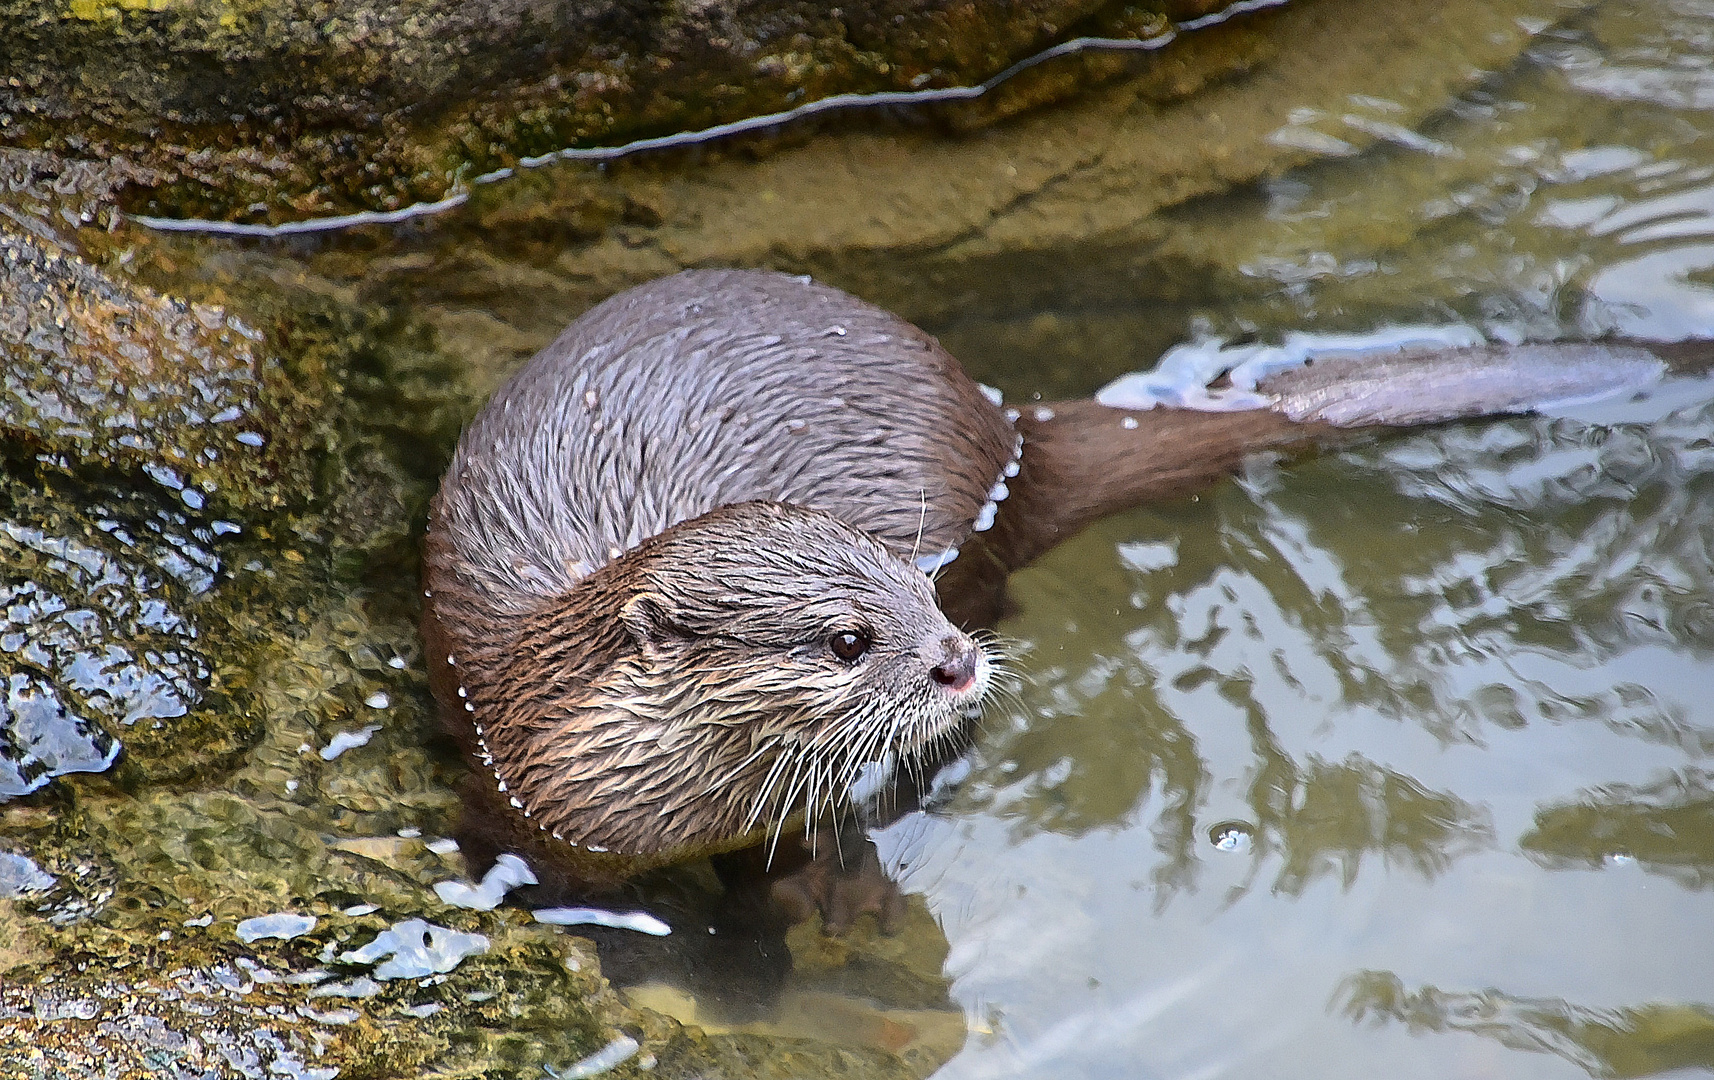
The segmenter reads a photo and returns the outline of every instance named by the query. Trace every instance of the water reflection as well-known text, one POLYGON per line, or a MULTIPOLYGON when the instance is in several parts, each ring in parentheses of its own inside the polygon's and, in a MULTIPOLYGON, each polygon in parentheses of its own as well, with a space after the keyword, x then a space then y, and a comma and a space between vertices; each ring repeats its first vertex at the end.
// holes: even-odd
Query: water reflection
POLYGON ((1535 826, 1518 841, 1524 852, 1551 869, 1598 868, 1633 862, 1686 888, 1708 888, 1714 881, 1714 778, 1705 769, 1692 769, 1642 785, 1617 784, 1602 786, 1571 801, 1545 805, 1536 813, 1535 826))
POLYGON ((189 613, 196 597, 211 587, 221 563, 211 550, 215 537, 209 525, 194 524, 177 510, 160 507, 147 494, 89 493, 80 515, 56 511, 16 473, 0 482, 0 669, 4 676, 4 697, 0 699, 0 798, 25 794, 67 772, 103 772, 121 749, 110 731, 137 728, 144 742, 159 742, 159 729, 202 703, 213 671, 197 645, 198 629, 189 613))
POLYGON ((1458 855, 1492 843, 1492 830, 1482 810, 1450 794, 1428 791, 1409 777, 1357 759, 1333 765, 1312 758, 1291 786, 1282 785, 1276 775, 1252 792, 1262 819, 1282 857, 1273 890, 1299 896, 1316 877, 1330 873, 1348 888, 1355 880, 1365 853, 1377 854, 1387 865, 1407 867, 1428 878, 1439 874, 1458 855))
MULTIPOLYGON (((1681 937, 1695 907, 1671 893, 1642 897, 1625 865, 1700 885, 1709 826, 1704 771, 1680 767, 1708 753, 1714 720, 1707 712, 1710 501, 1714 409, 1706 381, 1673 382, 1652 397, 1550 418, 1463 425, 1355 448, 1289 469, 1260 462, 1234 484, 1193 501, 1110 520, 1014 581, 1021 615, 1005 628, 1032 646, 1022 709, 988 723, 979 768, 943 826, 919 822, 923 836, 894 838, 910 884, 933 897, 952 940, 956 995, 1001 1038, 967 1047, 951 1075, 1004 1075, 1034 1060, 1114 1076, 1128 1054, 1241 1074, 1287 1045, 1296 1075, 1363 1075, 1385 1044, 1339 1040, 1340 1062, 1315 1049, 1317 1022, 1287 1001, 1329 993, 1350 956, 1402 953, 1413 973, 1449 967, 1483 985, 1538 962, 1566 994, 1649 982, 1636 964, 1681 937), (1222 1057, 1218 1035, 1180 1032, 1186 1014, 1216 1003, 1267 1030, 1245 1031, 1243 1051, 1222 1057), (1646 939, 1582 953, 1559 945, 1631 917, 1657 919, 1646 939), (1101 1022, 1150 1000, 1133 1033, 1057 1041, 1058 1026, 1101 1022), (1006 954, 1067 950, 1008 974, 1006 954), (1605 867, 1577 886, 1539 868, 1605 867), (1075 995, 1073 972, 1101 981, 1100 994, 1075 995), (1137 966, 1089 953, 1080 932, 1137 966), (1237 1003, 1196 981, 1212 969, 1237 1003), (1121 925, 1126 908, 1153 913, 1144 925, 1121 925), (1248 845, 1220 843, 1236 822, 1248 845)), ((1708 986, 1694 945, 1665 982, 1693 999, 1708 986)), ((1452 1068, 1444 1056, 1424 1053, 1415 1076, 1452 1068)))
POLYGON ((1714 1006, 1701 1003, 1654 1003, 1638 1006, 1597 1009, 1574 1005, 1562 999, 1522 997, 1491 989, 1475 992, 1444 991, 1429 985, 1410 992, 1396 974, 1366 970, 1347 979, 1336 994, 1334 1005, 1355 1023, 1404 1025, 1412 1034, 1462 1032, 1493 1040, 1510 1049, 1559 1056, 1595 1077, 1643 1077, 1687 1069, 1714 1068, 1714 1006))
MULTIPOLYGON (((1002 760, 977 778, 956 805, 960 812, 985 811, 1009 822, 1015 842, 1039 830, 1075 835, 1102 828, 1146 828, 1160 857, 1149 875, 1161 905, 1177 890, 1196 887, 1205 838, 1219 829, 1242 834, 1242 843, 1214 846, 1247 851, 1252 871, 1240 889, 1248 889, 1262 866, 1273 869, 1267 886, 1277 893, 1297 895, 1323 875, 1351 886, 1366 855, 1431 878, 1461 855, 1493 844, 1492 826, 1484 809, 1446 791, 1431 791, 1409 776, 1356 755, 1334 763, 1311 754, 1298 761, 1272 734, 1245 672, 1227 678, 1207 667, 1180 676, 1174 688, 1194 693, 1206 682, 1241 715, 1250 750, 1244 758, 1215 760, 1194 734, 1200 725, 1176 718, 1145 689, 1129 685, 1083 697, 1061 685, 1060 704, 1036 709, 1029 727, 1020 724, 1014 737, 985 740, 984 753, 1002 760), (1211 790, 1242 790, 1244 822, 1207 825, 1211 790), (1136 819, 1145 807, 1152 817, 1136 819)), ((1113 677, 1096 659, 1073 680, 1087 689, 1113 677)))
MULTIPOLYGON (((1581 317, 1585 329, 1668 341, 1703 335, 1714 320, 1714 297, 1704 284, 1714 258, 1714 189, 1707 164, 1694 157, 1631 146, 1610 145, 1579 149, 1562 155, 1556 168, 1543 176, 1554 184, 1541 203, 1534 223, 1595 242, 1606 254, 1587 282, 1589 305, 1581 317)), ((1706 47, 1705 11, 1693 3, 1657 8, 1658 22, 1613 13, 1599 34, 1570 37, 1537 50, 1540 60, 1562 74, 1569 86, 1593 98, 1659 106, 1680 117, 1677 143, 1696 137, 1685 111, 1707 111, 1714 88, 1699 50, 1706 47)))

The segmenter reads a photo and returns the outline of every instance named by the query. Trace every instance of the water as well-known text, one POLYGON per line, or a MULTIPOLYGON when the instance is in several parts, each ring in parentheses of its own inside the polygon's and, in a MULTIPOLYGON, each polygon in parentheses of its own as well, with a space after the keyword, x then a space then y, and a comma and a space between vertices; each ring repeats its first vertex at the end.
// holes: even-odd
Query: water
MULTIPOLYGON (((1109 520, 1013 581, 1022 614, 1003 629, 1028 643, 1034 678, 1021 707, 989 720, 977 770, 947 814, 901 822, 882 841, 935 911, 952 946, 947 968, 973 1033, 939 1076, 1575 1077, 1709 1069, 1714 996, 1708 751, 1714 744, 1713 404, 1699 382, 1644 410, 1466 425, 1383 442, 1285 471, 1267 463, 1207 497, 1109 520)), ((1246 197, 1196 208, 1195 217, 1245 245, 1223 292, 1164 315, 1220 337, 1454 319, 1502 339, 1610 332, 1664 340, 1710 333, 1708 76, 1714 5, 1603 5, 1543 35, 1521 62, 1420 129, 1435 151, 1389 150, 1295 170, 1246 197)), ((999 353, 1000 332, 977 330, 996 370, 1022 374, 1051 337, 1097 338, 1116 314, 1083 323, 1065 314, 1018 353, 999 353)))
MULTIPOLYGON (((901 1054, 916 1072, 947 1077, 1579 1077, 1714 1071, 1714 697, 1714 386, 1681 378, 1640 399, 1411 433, 1295 463, 1255 461, 1233 483, 1103 521, 1012 581, 1024 691, 988 714, 964 779, 934 813, 909 815, 876 838, 914 906, 899 937, 792 935, 794 969, 777 1000, 732 1004, 739 973, 608 961, 634 1002, 721 1030, 798 1035, 901 1054)), ((228 293, 239 310, 286 299, 304 355, 335 357, 351 422, 335 458, 358 478, 319 488, 315 529, 240 512, 243 542, 198 534, 181 508, 128 514, 217 548, 247 575, 292 575, 290 602, 210 613, 197 581, 170 582, 152 636, 208 630, 105 697, 151 721, 201 707, 211 667, 264 728, 235 773, 144 768, 128 793, 78 787, 94 872, 39 858, 62 881, 87 876, 164 908, 177 934, 283 909, 317 915, 352 949, 417 913, 441 929, 427 889, 457 873, 457 860, 417 841, 447 828, 457 768, 422 747, 431 728, 412 641, 410 535, 457 428, 506 372, 601 296, 684 265, 757 265, 813 274, 917 320, 1011 402, 1087 394, 1184 342, 1281 343, 1289 333, 1378 335, 1422 325, 1509 342, 1618 333, 1658 341, 1714 333, 1714 3, 1360 5, 1301 2, 1205 39, 1254 60, 1253 77, 1205 81, 1189 59, 973 135, 861 122, 755 157, 717 152, 595 170, 557 165, 484 187, 457 209, 401 226, 277 242, 155 237, 137 251, 138 270, 228 293), (278 637, 260 678, 233 645, 278 637)), ((437 1001, 341 996, 378 1023, 494 1024, 533 1005, 501 1059, 524 1062, 564 1022, 543 1005, 579 968, 539 960, 554 931, 505 922, 502 911, 457 922, 495 945, 462 961, 437 1001), (461 1013, 504 992, 506 1009, 461 1013)), ((614 1043, 585 1018, 579 1044, 536 1053, 564 1069, 614 1043)), ((167 570, 158 553, 121 568, 145 594, 167 570)), ((708 888, 694 870, 661 885, 661 897, 708 888)), ((126 753, 147 762, 140 723, 126 753)), ((95 736, 76 762, 109 752, 95 736)))

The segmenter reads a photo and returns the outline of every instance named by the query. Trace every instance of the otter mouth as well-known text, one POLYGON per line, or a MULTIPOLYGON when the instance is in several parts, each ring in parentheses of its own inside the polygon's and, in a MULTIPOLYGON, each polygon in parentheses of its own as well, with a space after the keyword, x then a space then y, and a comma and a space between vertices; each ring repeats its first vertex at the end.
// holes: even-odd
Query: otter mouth
POLYGON ((860 765, 843 792, 845 800, 852 806, 862 806, 880 798, 899 779, 899 769, 924 761, 943 751, 968 730, 968 725, 979 719, 992 689, 995 675, 995 661, 978 649, 979 660, 963 677, 948 681, 936 676, 934 680, 947 707, 944 713, 903 734, 877 757, 860 765))
POLYGON ((762 824, 777 832, 793 814, 803 813, 806 832, 813 836, 816 820, 827 813, 835 816, 883 796, 897 779, 901 768, 919 768, 922 761, 952 744, 980 714, 994 682, 997 662, 981 647, 969 642, 964 660, 938 665, 931 670, 928 699, 901 706, 890 718, 871 713, 857 734, 846 728, 833 738, 824 733, 781 754, 769 765, 757 786, 743 827, 747 830, 762 824))
MULTIPOLYGON (((961 721, 977 720, 981 716, 988 694, 988 678, 972 678, 966 685, 947 695, 951 699, 949 703, 954 720, 961 721)), ((928 738, 931 742, 938 738, 940 733, 935 733, 928 738)), ((945 726, 953 726, 953 720, 949 720, 945 726)))

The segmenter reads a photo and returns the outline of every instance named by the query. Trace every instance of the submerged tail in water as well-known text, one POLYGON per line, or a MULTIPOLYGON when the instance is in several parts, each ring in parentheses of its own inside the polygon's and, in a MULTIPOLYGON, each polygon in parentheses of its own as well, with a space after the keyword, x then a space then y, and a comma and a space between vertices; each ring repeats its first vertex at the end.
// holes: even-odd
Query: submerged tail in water
POLYGON ((1123 380, 1091 400, 1046 403, 1024 408, 1014 422, 1025 439, 1019 474, 985 548, 1007 572, 1022 567, 1102 516, 1148 501, 1191 493, 1233 471, 1251 453, 1311 446, 1355 429, 1414 426, 1483 416, 1529 412, 1633 393, 1661 380, 1672 369, 1707 368, 1709 349, 1680 352, 1671 366, 1651 349, 1629 344, 1568 343, 1507 346, 1492 344, 1312 354, 1295 367, 1249 375, 1240 366, 1177 398, 1194 406, 1161 404, 1159 396, 1123 380))

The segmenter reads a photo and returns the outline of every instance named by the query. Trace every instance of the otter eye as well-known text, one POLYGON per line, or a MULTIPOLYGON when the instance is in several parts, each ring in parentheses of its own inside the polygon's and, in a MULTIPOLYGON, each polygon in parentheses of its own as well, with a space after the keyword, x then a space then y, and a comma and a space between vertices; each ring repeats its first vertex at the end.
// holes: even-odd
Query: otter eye
POLYGON ((828 647, 837 658, 848 663, 857 661, 870 647, 872 642, 868 636, 860 631, 843 631, 832 635, 828 640, 828 647))

